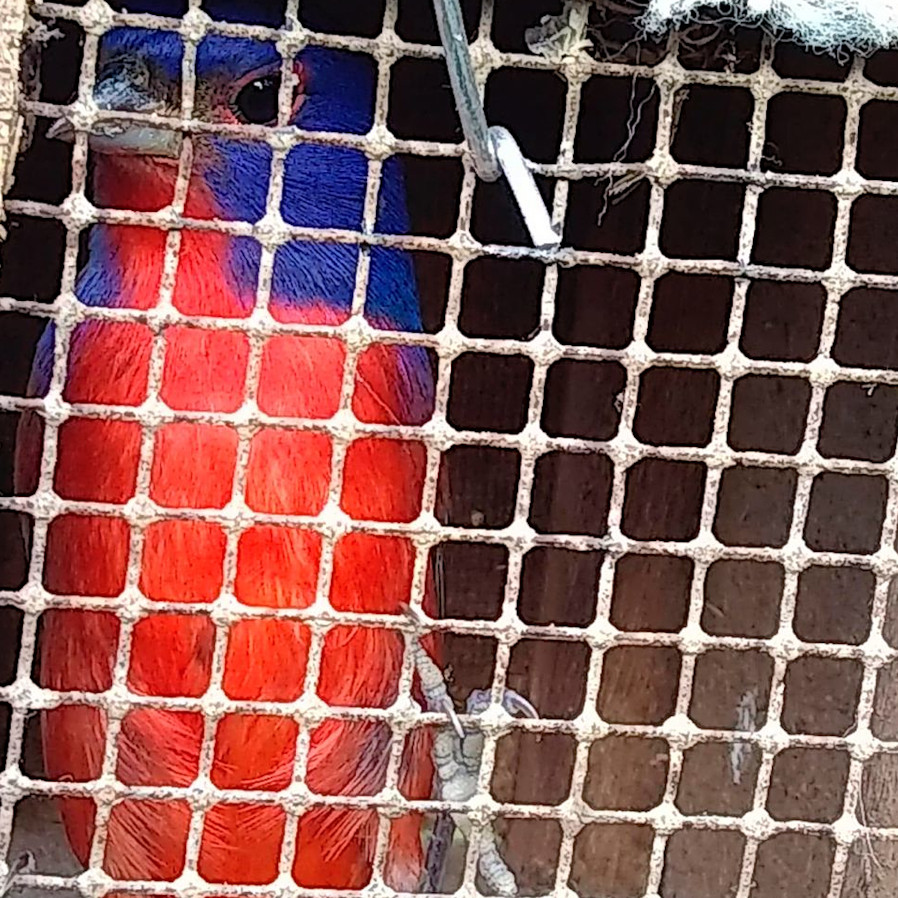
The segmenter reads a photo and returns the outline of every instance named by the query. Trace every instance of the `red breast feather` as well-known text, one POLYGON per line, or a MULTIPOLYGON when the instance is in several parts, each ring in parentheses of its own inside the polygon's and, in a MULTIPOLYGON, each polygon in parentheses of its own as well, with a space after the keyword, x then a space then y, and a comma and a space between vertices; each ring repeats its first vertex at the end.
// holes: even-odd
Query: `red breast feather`
MULTIPOLYGON (((184 613, 154 613, 137 621, 131 637, 127 685, 144 696, 202 696, 209 685, 215 633, 212 621, 194 607, 213 602, 222 587, 226 537, 221 525, 187 518, 152 523, 146 531, 138 583, 148 599, 189 604, 184 613)), ((227 425, 183 422, 160 426, 154 437, 149 494, 159 505, 181 508, 222 508, 231 500, 238 447, 237 433, 227 425)), ((247 507, 261 513, 315 515, 323 509, 329 488, 333 445, 327 434, 263 426, 251 437, 245 494, 247 507)), ((241 407, 246 386, 248 339, 242 333, 171 327, 165 333, 166 351, 160 395, 172 409, 229 412, 241 407)), ((133 421, 73 417, 60 430, 55 489, 64 498, 122 504, 134 495, 141 445, 141 426, 133 421)), ((305 608, 314 600, 322 546, 319 534, 299 526, 256 524, 239 536, 234 594, 242 604, 267 608, 305 608)), ((310 631, 301 622, 272 618, 234 622, 229 627, 222 688, 233 699, 292 702, 304 691, 310 631)), ((260 409, 273 415, 327 418, 337 410, 345 358, 344 344, 331 338, 287 335, 266 340, 257 395, 260 409)), ((125 519, 116 516, 64 515, 50 525, 44 582, 54 593, 116 597, 124 587, 131 535, 125 519)), ((143 324, 91 322, 75 335, 65 394, 69 402, 138 405, 146 398, 152 334, 143 324)), ((286 816, 279 806, 235 802, 212 806, 204 820, 198 870, 210 882, 264 884, 276 878, 286 816)), ((172 880, 182 872, 191 811, 184 800, 125 799, 112 808, 103 867, 116 878, 172 880)), ((365 438, 349 446, 340 504, 355 519, 412 521, 419 513, 425 458, 423 445, 410 441, 365 438)), ((189 786, 197 775, 203 728, 200 712, 134 708, 125 716, 118 743, 117 778, 125 784, 189 786)), ((291 784, 300 722, 285 716, 231 713, 217 721, 211 779, 217 787, 277 791, 291 784)), ((382 629, 337 626, 325 638, 317 692, 330 705, 388 707, 396 697, 402 650, 399 635, 382 629)), ((56 609, 43 616, 41 680, 48 689, 102 692, 110 687, 121 623, 113 612, 56 609)), ((330 601, 336 610, 397 613, 410 594, 414 551, 404 538, 355 533, 336 543, 330 601)), ((302 816, 293 875, 299 885, 358 889, 368 880, 377 821, 374 812, 316 808, 302 816)), ((306 783, 314 792, 336 795, 373 794, 383 785, 391 736, 388 728, 375 722, 329 721, 312 733, 306 783)), ((43 732, 46 769, 51 778, 85 781, 100 775, 105 737, 104 713, 75 703, 44 713, 43 732)), ((208 262, 219 256, 221 236, 193 234, 183 246, 174 303, 196 314, 235 314, 241 305, 208 262)), ((394 349, 378 348, 361 356, 352 408, 362 421, 402 421, 396 385, 402 375, 394 349)), ((149 308, 157 295, 164 235, 147 228, 121 228, 117 235, 117 261, 135 265, 130 305, 149 308)), ((420 819, 412 814, 394 821, 388 872, 395 888, 414 889, 421 864, 420 819)), ((64 800, 64 823, 74 851, 86 865, 95 823, 92 799, 64 800)), ((409 741, 402 787, 410 797, 428 797, 432 772, 426 735, 409 741)), ((319 323, 334 319, 324 304, 294 318, 319 323)))

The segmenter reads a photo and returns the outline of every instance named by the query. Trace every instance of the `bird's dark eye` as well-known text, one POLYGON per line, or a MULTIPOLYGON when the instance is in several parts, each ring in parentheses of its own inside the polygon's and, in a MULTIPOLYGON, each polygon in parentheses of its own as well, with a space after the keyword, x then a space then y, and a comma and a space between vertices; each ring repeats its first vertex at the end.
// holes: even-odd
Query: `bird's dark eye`
POLYGON ((281 81, 280 74, 271 74, 252 81, 245 85, 239 92, 234 101, 234 112, 241 121, 248 124, 263 125, 273 124, 277 121, 279 92, 281 81))

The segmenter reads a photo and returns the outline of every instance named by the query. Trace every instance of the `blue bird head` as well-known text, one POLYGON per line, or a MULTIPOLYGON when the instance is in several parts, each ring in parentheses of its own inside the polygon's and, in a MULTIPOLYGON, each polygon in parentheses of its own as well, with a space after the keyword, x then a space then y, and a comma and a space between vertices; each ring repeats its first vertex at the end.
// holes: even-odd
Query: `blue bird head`
MULTIPOLYGON (((212 123, 276 126, 284 63, 274 42, 209 33, 197 44, 193 118, 212 123)), ((180 34, 165 30, 119 27, 102 36, 93 98, 99 108, 180 117, 184 47, 180 34)), ((376 65, 368 55, 309 45, 292 60, 292 96, 289 123, 305 130, 363 135, 372 127, 375 101, 376 65)), ((297 141, 286 156, 280 214, 288 225, 355 230, 361 229, 369 163, 362 150, 297 141)), ((116 122, 99 125, 89 140, 96 156, 95 187, 100 204, 126 184, 125 208, 153 208, 163 182, 170 191, 183 137, 176 130, 151 124, 116 122)), ((256 222, 266 213, 273 152, 269 143, 240 135, 204 132, 193 135, 193 178, 199 179, 210 207, 192 215, 256 222)), ((323 300, 340 311, 348 311, 354 290, 359 249, 356 245, 294 241, 276 251, 272 288, 272 303, 294 305, 323 300)), ((408 254, 396 250, 373 248, 365 315, 378 326, 420 330, 420 314, 414 275, 408 254)), ((383 168, 376 227, 382 233, 408 232, 404 182, 398 160, 389 158, 383 168)), ((228 273, 238 295, 252 295, 262 249, 254 239, 242 237, 229 240, 228 273)), ((263 0, 206 0, 205 10, 215 18, 269 25, 279 24, 275 5, 263 0)), ((115 292, 107 272, 92 278, 89 270, 83 275, 80 293, 84 302, 106 304, 115 292)), ((138 6, 128 3, 128 11, 172 15, 175 0, 143 0, 138 6)), ((97 259, 104 238, 102 232, 96 235, 97 259)), ((123 205, 120 194, 109 204, 123 205)))

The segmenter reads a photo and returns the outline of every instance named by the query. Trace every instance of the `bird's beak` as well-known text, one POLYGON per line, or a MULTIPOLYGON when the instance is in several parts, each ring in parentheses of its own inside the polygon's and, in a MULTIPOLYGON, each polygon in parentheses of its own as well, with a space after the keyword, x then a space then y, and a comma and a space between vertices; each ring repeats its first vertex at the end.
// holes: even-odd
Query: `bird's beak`
MULTIPOLYGON (((94 123, 89 136, 89 144, 92 150, 100 153, 130 155, 142 155, 177 159, 180 155, 182 140, 180 133, 166 127, 120 120, 94 123)), ((130 72, 119 70, 99 79, 95 87, 93 98, 97 107, 101 110, 150 113, 167 111, 162 103, 152 97, 148 90, 135 84, 130 72)), ((75 129, 70 119, 64 116, 52 123, 47 133, 48 138, 70 142, 74 141, 75 129)))

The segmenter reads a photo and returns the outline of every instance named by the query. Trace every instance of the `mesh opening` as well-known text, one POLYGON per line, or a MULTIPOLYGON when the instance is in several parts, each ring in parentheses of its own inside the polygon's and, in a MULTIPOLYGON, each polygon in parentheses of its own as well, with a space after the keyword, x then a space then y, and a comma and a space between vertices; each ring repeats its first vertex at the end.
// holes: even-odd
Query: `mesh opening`
MULTIPOLYGON (((287 4, 265 29, 211 21, 211 32, 278 39, 289 71, 304 27, 313 46, 353 51, 371 71, 368 125, 274 141, 272 175, 255 213, 192 211, 185 181, 148 210, 106 201, 87 175, 100 163, 82 133, 73 146, 47 137, 52 120, 92 88, 101 37, 113 23, 177 30, 178 20, 119 17, 96 1, 34 4, 33 14, 56 32, 40 41, 40 76, 20 101, 32 125, 5 198, 7 236, 0 258, 0 731, 7 764, 0 780, 0 858, 34 852, 36 868, 15 880, 16 893, 316 893, 293 860, 310 856, 302 840, 321 805, 376 812, 366 836, 372 871, 349 892, 415 891, 391 870, 392 834, 411 807, 432 821, 446 802, 410 792, 401 777, 416 734, 443 726, 446 718, 417 711, 409 650, 374 697, 322 695, 351 626, 373 641, 407 627, 396 600, 422 601, 438 579, 441 663, 460 709, 474 689, 515 689, 539 710, 536 721, 487 716, 478 794, 452 808, 475 819, 475 835, 492 828, 521 893, 599 896, 886 896, 896 888, 896 694, 894 457, 898 424, 892 111, 898 66, 894 52, 841 65, 745 30, 693 29, 664 43, 635 42, 632 21, 610 4, 591 14, 592 55, 556 61, 529 54, 523 34, 546 12, 544 0, 463 4, 489 120, 513 130, 565 235, 559 251, 534 251, 505 184, 478 182, 467 157, 431 10, 426 2, 287 4), (76 272, 92 261, 87 234, 98 222, 165 233, 156 249, 155 309, 117 309, 73 300, 76 272), (178 269, 208 234, 254 243, 259 274, 246 308, 210 313, 178 296, 178 269), (335 320, 297 321, 278 313, 278 246, 323 247, 347 269, 335 320), (363 161, 350 218, 290 209, 288 151, 307 142, 363 161), (408 420, 394 421, 361 401, 356 371, 370 371, 397 346, 418 346, 436 397, 408 420), (348 718, 377 745, 377 768, 357 795, 314 782, 314 728, 348 718), (101 708, 111 722, 100 748, 102 776, 47 776, 40 735, 58 704, 95 729, 101 708), (59 613, 89 614, 106 669, 53 690, 42 671, 40 639, 59 613), (113 375, 79 383, 74 346, 99 319, 115 341, 129 328, 145 361, 143 393, 113 375), (161 708, 198 746, 185 771, 136 775, 122 749, 161 708), (229 775, 220 748, 249 719, 257 745, 289 745, 291 767, 263 787, 229 775), (270 689, 261 696, 235 679, 232 645, 267 626, 291 633, 293 652, 270 660, 270 689), (420 328, 378 318, 380 264, 405 253, 415 272, 420 328), (274 836, 249 839, 244 874, 224 881, 209 863, 211 832, 236 832, 262 806, 274 836), (266 375, 313 346, 335 358, 336 383, 284 395, 266 375), (111 861, 131 817, 163 808, 169 822, 165 863, 151 864, 145 851, 111 861), (55 799, 66 793, 98 824, 86 875, 66 848, 55 799), (242 372, 238 386, 178 385, 175 360, 203 338, 216 370, 242 372), (34 398, 28 372, 47 319, 56 321, 54 373, 45 398, 34 398), (275 455, 289 448, 291 462, 325 473, 315 487, 267 491, 275 455), (403 166, 410 224, 387 220, 377 202, 394 160, 403 166), (153 692, 152 649, 167 626, 184 635, 169 663, 186 671, 153 692), (174 538, 190 549, 165 563, 191 589, 175 592, 145 560, 174 538), (96 441, 97 425, 117 451, 112 478, 76 448, 96 441), (197 469, 183 484, 166 478, 165 442, 179 450, 197 469), (401 468, 404 486, 377 503, 372 474, 401 468), (108 552, 103 564, 53 564, 53 558, 91 557, 90 532, 108 552), (13 478, 14 443, 44 446, 13 478), (289 608, 257 600, 268 589, 295 597, 289 608), (316 562, 297 569, 278 560, 291 554, 316 562), (364 572, 366 605, 352 597, 364 572), (174 219, 157 215, 174 198, 174 219)), ((438 891, 476 894, 478 838, 453 847, 438 891)), ((207 103, 189 40, 182 103, 207 103)), ((211 130, 201 116, 183 125, 197 147, 211 130)), ((199 21, 187 0, 175 13, 199 21)))

